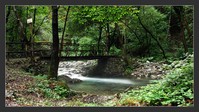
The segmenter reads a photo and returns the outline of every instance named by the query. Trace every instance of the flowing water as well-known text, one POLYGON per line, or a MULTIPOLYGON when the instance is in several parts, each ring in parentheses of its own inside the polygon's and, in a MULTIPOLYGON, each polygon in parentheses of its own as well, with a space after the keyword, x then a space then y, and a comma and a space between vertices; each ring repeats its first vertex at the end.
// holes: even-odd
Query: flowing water
POLYGON ((111 95, 116 93, 121 92, 130 87, 134 87, 148 85, 146 84, 150 83, 150 79, 138 79, 120 78, 116 78, 94 77, 90 77, 82 76, 82 72, 83 73, 87 70, 84 68, 88 68, 96 64, 95 60, 92 60, 88 61, 77 61, 61 62, 58 70, 58 74, 61 75, 65 75, 71 77, 69 78, 74 78, 82 80, 83 81, 78 83, 72 84, 68 84, 69 87, 73 90, 80 91, 92 94, 105 95, 111 95))

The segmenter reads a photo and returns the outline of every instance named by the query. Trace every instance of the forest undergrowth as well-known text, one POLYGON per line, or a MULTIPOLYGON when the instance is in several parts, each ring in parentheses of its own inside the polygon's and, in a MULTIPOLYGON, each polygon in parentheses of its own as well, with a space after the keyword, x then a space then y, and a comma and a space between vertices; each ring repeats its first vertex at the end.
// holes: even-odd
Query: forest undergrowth
MULTIPOLYGON (((17 68, 13 66, 9 66, 8 67, 9 63, 7 63, 6 68, 6 96, 5 98, 6 102, 5 106, 192 106, 194 101, 193 94, 193 55, 189 55, 186 59, 177 61, 173 61, 172 63, 165 65, 163 69, 170 69, 171 73, 170 71, 167 75, 164 75, 163 79, 157 80, 152 84, 134 89, 121 93, 116 94, 111 96, 95 95, 89 94, 82 92, 78 92, 71 90, 66 86, 64 82, 57 81, 53 80, 49 80, 46 75, 34 75, 31 73, 26 72, 19 67, 17 68)), ((21 64, 20 61, 17 63, 15 63, 15 66, 19 66, 21 64)))
POLYGON ((156 83, 154 84, 149 84, 140 88, 136 89, 138 90, 133 89, 125 93, 121 94, 120 99, 114 104, 121 106, 193 106, 194 98, 194 89, 193 68, 193 55, 189 55, 186 59, 178 61, 175 61, 169 65, 164 66, 164 69, 170 69, 170 73, 169 73, 163 77, 163 79, 157 81, 153 81, 156 83))

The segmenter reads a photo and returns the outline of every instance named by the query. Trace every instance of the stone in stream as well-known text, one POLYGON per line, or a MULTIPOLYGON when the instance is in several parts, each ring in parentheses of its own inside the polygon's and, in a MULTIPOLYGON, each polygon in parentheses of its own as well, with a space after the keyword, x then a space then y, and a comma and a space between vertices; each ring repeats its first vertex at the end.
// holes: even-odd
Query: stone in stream
POLYGON ((58 80, 61 81, 65 82, 66 84, 69 83, 77 83, 82 82, 82 80, 74 78, 71 78, 65 75, 60 75, 59 77, 58 75, 58 80))
POLYGON ((75 78, 74 78, 70 80, 69 83, 74 83, 72 84, 82 82, 82 80, 75 78))

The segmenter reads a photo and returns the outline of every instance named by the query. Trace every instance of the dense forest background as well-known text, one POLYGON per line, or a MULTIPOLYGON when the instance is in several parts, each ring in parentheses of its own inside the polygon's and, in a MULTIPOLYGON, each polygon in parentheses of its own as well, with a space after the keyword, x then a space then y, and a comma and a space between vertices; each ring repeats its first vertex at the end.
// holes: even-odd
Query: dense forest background
MULTIPOLYGON (((182 56, 184 53, 193 51, 193 6, 58 6, 58 25, 59 39, 60 43, 63 42, 69 45, 73 43, 83 44, 87 44, 106 45, 107 52, 111 49, 115 51, 120 55, 137 56, 149 56, 165 58, 171 56, 171 55, 177 57, 182 56)), ((29 42, 33 40, 36 42, 39 41, 52 41, 52 17, 51 12, 52 10, 50 6, 6 6, 6 42, 29 42), (34 19, 31 25, 26 22, 30 18, 34 19)), ((59 48, 63 49, 64 45, 59 48)))

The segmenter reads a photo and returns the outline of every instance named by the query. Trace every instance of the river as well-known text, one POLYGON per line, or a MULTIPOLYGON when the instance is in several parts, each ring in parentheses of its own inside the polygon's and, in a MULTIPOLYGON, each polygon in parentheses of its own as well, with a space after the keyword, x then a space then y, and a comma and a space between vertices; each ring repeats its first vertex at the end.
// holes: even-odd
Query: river
POLYGON ((104 95, 111 95, 116 93, 121 92, 125 90, 130 87, 134 87, 148 85, 146 84, 150 83, 150 79, 144 78, 146 79, 142 79, 124 78, 119 78, 101 77, 91 77, 85 76, 86 71, 88 71, 91 67, 96 65, 96 60, 91 60, 87 61, 70 61, 60 62, 58 71, 58 75, 65 75, 71 78, 74 78, 82 80, 82 82, 77 83, 73 84, 71 83, 67 85, 73 90, 84 92, 91 94, 104 95), (84 76, 82 75, 83 73, 84 75, 84 76))

